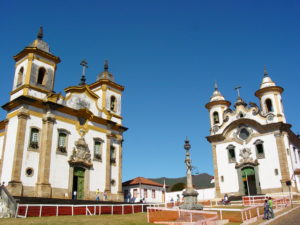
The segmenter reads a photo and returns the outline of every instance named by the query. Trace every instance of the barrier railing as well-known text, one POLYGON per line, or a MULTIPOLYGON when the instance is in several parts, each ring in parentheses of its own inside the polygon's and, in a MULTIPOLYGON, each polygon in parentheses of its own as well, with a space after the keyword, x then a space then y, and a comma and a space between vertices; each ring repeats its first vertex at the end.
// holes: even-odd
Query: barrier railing
MULTIPOLYGON (((246 206, 263 205, 266 199, 267 200, 268 200, 268 196, 262 195, 258 196, 243 196, 243 205, 246 206)), ((290 198, 289 196, 278 196, 277 198, 273 198, 273 203, 276 204, 278 203, 283 204, 290 204, 291 199, 290 198)))
POLYGON ((146 212, 148 207, 158 206, 162 206, 162 204, 120 204, 108 205, 104 204, 88 205, 62 205, 40 204, 18 204, 15 217, 31 217, 54 216, 60 216, 71 215, 69 216, 82 215, 91 216, 95 215, 110 214, 112 215, 117 214, 132 214, 142 212, 146 212))
POLYGON ((147 210, 147 222, 150 223, 155 223, 173 225, 185 225, 183 224, 194 225, 210 224, 212 225, 217 223, 218 217, 217 212, 211 212, 196 210, 185 210, 177 208, 154 207, 153 207, 148 207, 147 210))

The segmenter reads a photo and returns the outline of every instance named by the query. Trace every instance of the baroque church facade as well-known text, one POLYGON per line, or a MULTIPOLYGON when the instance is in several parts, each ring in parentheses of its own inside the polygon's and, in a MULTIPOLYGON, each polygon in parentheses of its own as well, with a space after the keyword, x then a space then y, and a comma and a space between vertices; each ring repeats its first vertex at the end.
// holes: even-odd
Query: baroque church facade
POLYGON ((210 134, 206 139, 211 143, 214 169, 216 197, 222 197, 225 193, 235 195, 250 195, 276 193, 288 192, 290 187, 293 192, 300 192, 300 139, 291 129, 291 125, 286 122, 281 95, 284 89, 274 83, 265 68, 263 79, 259 89, 255 92, 255 96, 259 99, 260 107, 251 101, 248 105, 239 95, 234 105, 234 110, 230 108, 231 103, 225 99, 215 83, 215 89, 209 103, 205 104, 209 112, 210 124, 210 134))
MULTIPOLYGON (((106 200, 123 201, 122 184, 122 152, 123 132, 128 129, 122 125, 121 106, 121 100, 124 87, 116 83, 113 76, 108 70, 107 61, 104 66, 104 71, 99 74, 95 82, 91 84, 86 84, 84 73, 79 85, 65 88, 66 95, 54 92, 55 73, 60 59, 50 52, 49 46, 43 39, 42 27, 36 39, 14 57, 16 62, 13 86, 9 102, 1 107, 7 111, 6 119, 0 122, 0 179, 6 186, 13 196, 25 196, 55 198, 71 198, 73 193, 77 191, 77 199, 95 199, 97 189, 99 188, 101 199, 105 192, 106 200)), ((82 61, 83 71, 87 67, 86 62, 82 61)))

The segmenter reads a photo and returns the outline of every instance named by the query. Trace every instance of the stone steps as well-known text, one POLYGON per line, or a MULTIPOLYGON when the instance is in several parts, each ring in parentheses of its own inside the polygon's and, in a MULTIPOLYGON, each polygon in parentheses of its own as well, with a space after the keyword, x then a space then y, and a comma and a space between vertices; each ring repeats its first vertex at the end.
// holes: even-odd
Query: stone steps
POLYGON ((7 218, 11 217, 11 213, 10 210, 5 203, 1 197, 0 198, 0 218, 7 218))

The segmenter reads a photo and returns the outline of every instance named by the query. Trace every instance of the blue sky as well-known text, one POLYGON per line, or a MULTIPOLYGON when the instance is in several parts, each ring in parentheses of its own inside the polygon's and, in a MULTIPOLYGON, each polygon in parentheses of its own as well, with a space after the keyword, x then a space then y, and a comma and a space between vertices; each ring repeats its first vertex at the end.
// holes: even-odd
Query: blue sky
MULTIPOLYGON (((257 101, 254 93, 259 87, 263 74, 263 68, 266 64, 270 75, 277 85, 284 87, 283 102, 288 123, 292 124, 294 132, 300 132, 299 116, 300 32, 300 1, 260 1, 256 0, 232 1, 167 1, 163 0, 141 1, 28 1, 10 1, 0 0, 0 85, 1 91, 0 100, 1 106, 7 102, 11 91, 14 68, 13 56, 35 39, 39 26, 44 26, 44 40, 49 43, 52 52, 61 58, 56 75, 55 92, 62 92, 65 87, 78 84, 81 76, 80 60, 84 59, 88 60, 87 82, 92 83, 103 69, 103 60, 108 59, 110 63, 110 71, 114 74, 116 82, 125 86, 123 98, 123 108, 124 125, 130 129, 124 134, 123 165, 123 181, 137 176, 150 177, 177 177, 185 175, 184 154, 183 146, 185 137, 189 137, 192 147, 191 151, 193 164, 202 172, 213 174, 211 147, 205 138, 209 133, 208 113, 204 106, 208 102, 213 90, 213 84, 216 79, 220 89, 227 100, 234 102, 236 98, 234 87, 238 85, 242 86, 241 95, 245 101, 257 101)), ((0 110, 0 118, 5 119, 6 111, 0 110)))

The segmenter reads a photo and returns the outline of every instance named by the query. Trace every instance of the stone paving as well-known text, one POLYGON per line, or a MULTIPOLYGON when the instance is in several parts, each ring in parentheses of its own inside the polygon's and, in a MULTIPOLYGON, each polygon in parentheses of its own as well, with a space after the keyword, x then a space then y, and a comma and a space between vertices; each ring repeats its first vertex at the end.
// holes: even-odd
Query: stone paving
POLYGON ((273 221, 270 221, 269 225, 299 225, 300 223, 300 207, 296 207, 298 208, 288 213, 287 214, 280 217, 273 221))

